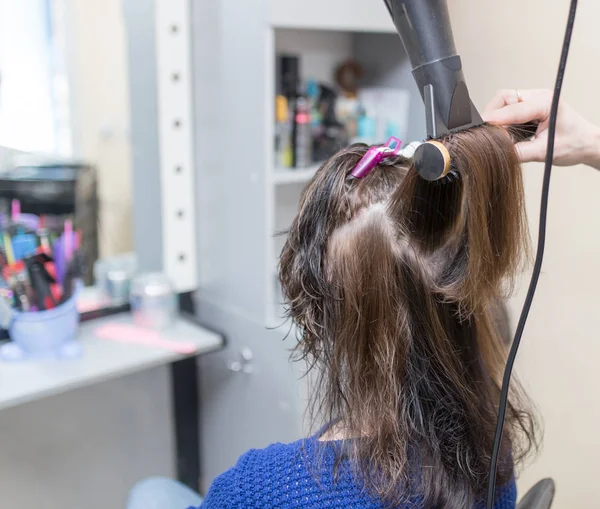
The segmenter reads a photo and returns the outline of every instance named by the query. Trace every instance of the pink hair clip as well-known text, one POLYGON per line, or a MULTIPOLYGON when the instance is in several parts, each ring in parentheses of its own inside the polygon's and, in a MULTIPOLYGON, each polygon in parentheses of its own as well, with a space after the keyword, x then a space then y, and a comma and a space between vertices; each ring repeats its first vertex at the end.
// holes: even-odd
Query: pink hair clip
POLYGON ((369 149, 356 166, 350 173, 349 176, 356 178, 363 178, 377 165, 381 163, 384 159, 399 155, 402 143, 400 140, 394 137, 390 137, 384 146, 374 146, 369 149))

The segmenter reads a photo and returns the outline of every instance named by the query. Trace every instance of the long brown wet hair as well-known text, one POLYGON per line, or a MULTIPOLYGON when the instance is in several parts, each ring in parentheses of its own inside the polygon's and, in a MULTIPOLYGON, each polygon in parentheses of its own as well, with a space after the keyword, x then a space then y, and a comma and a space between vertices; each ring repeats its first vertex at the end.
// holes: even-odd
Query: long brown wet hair
MULTIPOLYGON (((466 509, 484 496, 497 415, 501 374, 505 357, 505 344, 499 339, 493 307, 511 289, 511 281, 528 249, 521 171, 512 140, 505 129, 486 124, 443 139, 460 177, 433 184, 420 179, 408 159, 397 157, 384 161, 363 179, 346 179, 369 147, 357 144, 339 152, 324 163, 304 192, 298 214, 289 231, 280 262, 280 277, 290 316, 301 330, 295 357, 305 359, 317 380, 311 395, 313 417, 337 423, 350 439, 337 459, 347 458, 365 487, 385 504, 396 505, 417 494, 425 507, 466 509)), ((513 392, 505 428, 499 483, 509 482, 516 466, 536 444, 534 418, 526 411, 518 389, 513 392)))

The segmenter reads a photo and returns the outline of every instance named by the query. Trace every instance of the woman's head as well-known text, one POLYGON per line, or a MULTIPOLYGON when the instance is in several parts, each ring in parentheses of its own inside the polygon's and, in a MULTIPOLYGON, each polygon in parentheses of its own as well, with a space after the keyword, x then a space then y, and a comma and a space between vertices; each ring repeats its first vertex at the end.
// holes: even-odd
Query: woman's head
MULTIPOLYGON (((296 352, 317 370, 318 382, 312 395, 314 407, 326 419, 340 419, 347 434, 362 437, 352 442, 349 455, 367 486, 390 503, 402 499, 402 486, 418 482, 428 506, 465 507, 484 492, 495 424, 504 351, 494 326, 493 309, 508 287, 527 245, 521 172, 512 142, 505 129, 486 125, 444 139, 460 178, 431 183, 420 179, 409 161, 401 157, 385 160, 363 179, 346 179, 368 148, 358 144, 336 154, 321 167, 303 194, 299 212, 290 229, 280 262, 280 276, 290 315, 302 330, 296 352)), ((505 461, 499 475, 506 481, 512 474, 509 446, 516 462, 529 448, 533 430, 529 416, 519 410, 513 398, 505 434, 505 461)))

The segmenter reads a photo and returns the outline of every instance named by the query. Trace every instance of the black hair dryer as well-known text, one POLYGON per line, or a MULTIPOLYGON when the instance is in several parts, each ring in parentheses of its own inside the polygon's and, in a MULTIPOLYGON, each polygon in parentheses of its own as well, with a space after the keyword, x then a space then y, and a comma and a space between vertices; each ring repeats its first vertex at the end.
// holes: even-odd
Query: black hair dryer
POLYGON ((439 138, 451 132, 482 124, 483 120, 471 101, 465 81, 460 57, 456 51, 446 0, 384 0, 410 60, 413 75, 425 104, 427 133, 429 138, 439 138))

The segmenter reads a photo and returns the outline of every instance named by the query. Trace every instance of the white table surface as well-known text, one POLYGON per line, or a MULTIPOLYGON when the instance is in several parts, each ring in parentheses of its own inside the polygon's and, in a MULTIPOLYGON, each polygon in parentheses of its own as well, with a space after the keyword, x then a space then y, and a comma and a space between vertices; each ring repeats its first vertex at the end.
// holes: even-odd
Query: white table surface
MULTIPOLYGON (((158 348, 106 340, 95 337, 94 330, 98 327, 109 323, 134 324, 129 312, 117 315, 82 323, 78 337, 84 348, 84 353, 81 358, 73 360, 48 360, 13 362, 0 361, 0 409, 6 408, 93 384, 157 366, 170 363, 188 356, 158 348)), ((164 339, 192 343, 198 347, 193 356, 217 350, 223 346, 223 338, 218 334, 210 331, 184 318, 178 318, 177 322, 160 336, 164 339)))

